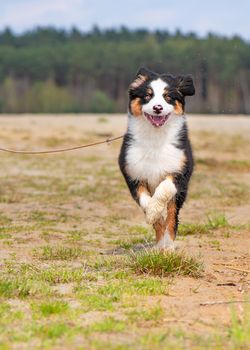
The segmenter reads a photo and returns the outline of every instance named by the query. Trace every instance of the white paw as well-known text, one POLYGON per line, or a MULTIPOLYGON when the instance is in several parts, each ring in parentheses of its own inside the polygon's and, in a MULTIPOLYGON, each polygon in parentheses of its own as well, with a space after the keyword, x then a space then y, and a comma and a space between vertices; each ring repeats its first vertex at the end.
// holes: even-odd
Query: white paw
POLYGON ((153 224, 161 217, 163 212, 165 209, 165 203, 157 200, 153 197, 150 201, 147 207, 145 212, 146 216, 146 219, 147 223, 152 225, 153 224))
POLYGON ((163 201, 164 203, 168 202, 173 198, 177 191, 177 190, 174 184, 171 180, 167 179, 160 183, 156 189, 153 197, 156 197, 159 201, 163 201))
POLYGON ((155 249, 159 250, 164 253, 170 253, 175 251, 176 249, 175 245, 173 245, 165 247, 159 247, 156 243, 155 248, 155 249))
POLYGON ((167 252, 175 251, 175 246, 174 242, 170 236, 167 230, 164 235, 160 241, 158 241, 155 247, 156 248, 162 251, 167 252))

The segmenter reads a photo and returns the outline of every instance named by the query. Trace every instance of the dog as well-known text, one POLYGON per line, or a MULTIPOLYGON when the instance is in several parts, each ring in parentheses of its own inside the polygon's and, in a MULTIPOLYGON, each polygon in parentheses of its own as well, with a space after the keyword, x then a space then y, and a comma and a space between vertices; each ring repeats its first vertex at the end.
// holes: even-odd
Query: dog
POLYGON ((153 225, 156 235, 156 248, 163 250, 175 250, 175 242, 179 220, 179 212, 182 207, 187 195, 189 181, 193 171, 193 157, 184 110, 185 106, 185 97, 195 95, 195 89, 191 75, 181 76, 174 76, 170 74, 158 74, 144 67, 139 69, 134 80, 129 87, 129 98, 128 127, 121 148, 119 158, 119 166, 132 196, 145 213, 147 223, 153 225))

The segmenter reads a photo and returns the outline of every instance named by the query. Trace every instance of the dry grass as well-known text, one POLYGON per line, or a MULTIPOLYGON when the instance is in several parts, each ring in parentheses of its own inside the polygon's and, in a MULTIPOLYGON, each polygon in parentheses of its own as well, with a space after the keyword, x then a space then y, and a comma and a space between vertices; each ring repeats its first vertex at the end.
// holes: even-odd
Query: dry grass
MULTIPOLYGON (((240 306, 233 311, 227 306, 200 307, 200 302, 210 300, 247 298, 250 293, 248 276, 240 271, 230 270, 225 266, 232 266, 244 270, 249 269, 249 207, 249 133, 248 120, 241 129, 236 120, 228 118, 223 135, 216 133, 224 124, 220 120, 194 117, 189 121, 197 162, 190 189, 189 199, 181 215, 181 221, 177 243, 180 248, 177 252, 164 255, 151 249, 154 242, 154 232, 146 224, 142 213, 131 199, 117 165, 119 142, 82 151, 45 157, 1 155, 0 204, 0 349, 139 349, 247 349, 249 345, 249 310, 240 306)), ((120 117, 103 117, 86 117, 64 116, 51 119, 45 116, 1 117, 1 143, 13 148, 33 148, 75 145, 105 138, 109 132, 114 136, 124 133, 127 119, 120 117)))

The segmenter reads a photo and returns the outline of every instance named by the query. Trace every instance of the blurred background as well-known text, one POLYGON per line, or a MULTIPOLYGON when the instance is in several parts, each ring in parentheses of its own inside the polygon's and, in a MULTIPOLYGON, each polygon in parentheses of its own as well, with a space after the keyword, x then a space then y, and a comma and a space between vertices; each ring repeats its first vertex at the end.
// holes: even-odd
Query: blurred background
POLYGON ((175 74, 191 73, 195 80, 197 95, 188 102, 188 111, 195 113, 234 113, 246 114, 250 113, 250 30, 249 22, 250 2, 243 0, 238 2, 227 0, 203 2, 194 0, 173 2, 166 0, 157 0, 150 2, 129 0, 125 1, 69 0, 9 0, 0 2, 0 113, 50 113, 87 112, 100 113, 125 112, 127 103, 127 89, 138 68, 144 65, 158 72, 169 72, 175 74))

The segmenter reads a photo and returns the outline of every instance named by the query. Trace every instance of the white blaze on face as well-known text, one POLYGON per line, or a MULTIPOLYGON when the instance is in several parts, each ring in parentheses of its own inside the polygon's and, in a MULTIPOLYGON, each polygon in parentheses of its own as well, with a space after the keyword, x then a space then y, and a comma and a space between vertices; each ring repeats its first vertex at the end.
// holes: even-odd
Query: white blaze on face
POLYGON ((157 105, 162 105, 163 109, 161 114, 165 115, 170 113, 173 112, 174 108, 172 104, 167 103, 163 95, 164 95, 165 89, 168 85, 167 83, 162 80, 163 79, 158 78, 158 79, 151 82, 150 87, 152 88, 153 92, 153 96, 150 101, 142 106, 142 111, 148 113, 152 115, 156 114, 153 108, 153 107, 157 105))

